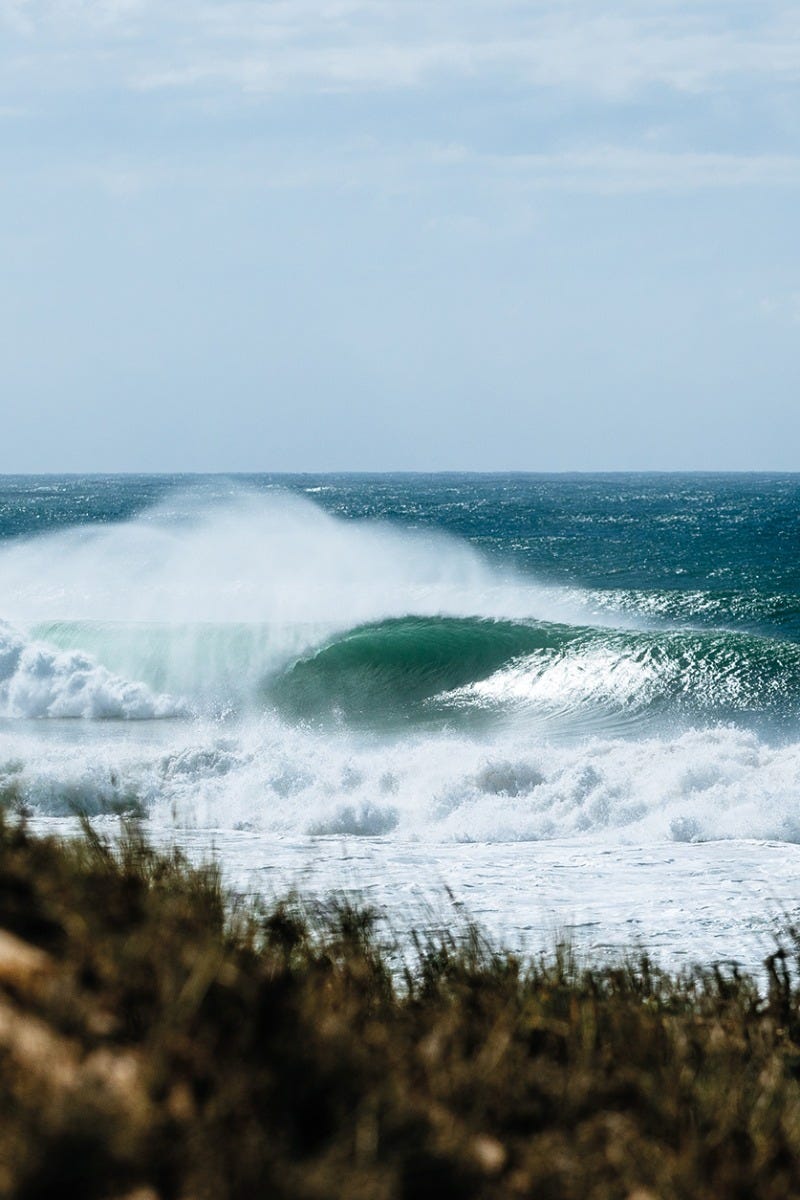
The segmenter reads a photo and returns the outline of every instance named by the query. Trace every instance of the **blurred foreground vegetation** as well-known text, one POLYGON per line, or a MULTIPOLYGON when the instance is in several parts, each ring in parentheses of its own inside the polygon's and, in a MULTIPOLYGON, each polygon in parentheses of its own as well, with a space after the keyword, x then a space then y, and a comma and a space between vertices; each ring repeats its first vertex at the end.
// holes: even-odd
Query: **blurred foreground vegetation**
POLYGON ((566 949, 527 963, 494 948, 473 928, 416 941, 416 952, 404 966, 382 946, 372 914, 341 900, 314 907, 292 900, 263 909, 227 902, 215 869, 191 867, 180 855, 156 853, 132 830, 112 846, 90 831, 70 843, 32 837, 21 824, 0 821, 0 1197, 162 1200, 318 1200, 415 1200, 490 1197, 584 1200, 800 1196, 800 987, 792 960, 781 951, 769 961, 766 995, 751 979, 713 968, 676 978, 655 971, 644 956, 613 968, 581 966, 566 949))

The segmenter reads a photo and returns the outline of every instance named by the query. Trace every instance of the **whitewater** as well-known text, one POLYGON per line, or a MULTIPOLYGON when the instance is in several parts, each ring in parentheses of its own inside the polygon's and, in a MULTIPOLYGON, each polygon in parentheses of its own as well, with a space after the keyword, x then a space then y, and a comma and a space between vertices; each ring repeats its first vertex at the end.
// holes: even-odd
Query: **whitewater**
POLYGON ((540 948, 561 931, 595 952, 642 942, 671 963, 707 957, 758 964, 778 926, 797 919, 800 857, 800 480, 794 476, 344 477, 308 478, 31 477, 0 480, 0 798, 41 829, 72 829, 78 813, 112 827, 121 813, 136 816, 160 845, 177 841, 194 856, 218 855, 230 886, 245 893, 352 888, 378 905, 394 927, 432 919, 447 889, 493 932, 512 945, 540 948))

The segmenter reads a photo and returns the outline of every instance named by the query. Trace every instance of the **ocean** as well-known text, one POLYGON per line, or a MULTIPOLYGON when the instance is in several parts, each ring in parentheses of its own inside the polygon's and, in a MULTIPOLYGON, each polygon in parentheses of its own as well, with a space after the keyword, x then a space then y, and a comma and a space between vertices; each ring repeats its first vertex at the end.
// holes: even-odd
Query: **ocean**
POLYGON ((352 889, 382 910, 393 929, 470 914, 513 948, 539 950, 564 933, 593 954, 643 945, 668 965, 726 959, 757 967, 781 926, 800 920, 800 475, 397 475, 1 477, 0 482, 0 798, 41 829, 69 830, 81 812, 113 830, 121 814, 135 814, 158 844, 177 842, 195 857, 217 856, 229 887, 241 893, 352 889))

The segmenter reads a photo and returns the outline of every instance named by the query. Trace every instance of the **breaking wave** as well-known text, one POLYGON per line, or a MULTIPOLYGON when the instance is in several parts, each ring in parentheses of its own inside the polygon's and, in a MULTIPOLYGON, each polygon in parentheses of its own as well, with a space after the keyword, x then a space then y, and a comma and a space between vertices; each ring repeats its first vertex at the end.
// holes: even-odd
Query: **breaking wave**
POLYGON ((491 563, 472 546, 441 534, 334 518, 305 500, 233 494, 219 505, 175 498, 124 524, 75 528, 17 540, 0 553, 0 668, 0 798, 40 813, 138 811, 164 824, 268 830, 282 836, 406 837, 496 841, 580 835, 691 840, 722 836, 800 840, 796 798, 800 791, 800 646, 788 638, 797 606, 788 598, 774 638, 758 627, 770 607, 722 595, 717 606, 655 594, 558 590, 491 563))
POLYGON ((795 643, 737 632, 684 629, 636 630, 471 617, 409 615, 356 626, 325 638, 306 626, 184 624, 176 627, 116 623, 54 622, 35 626, 36 640, 26 643, 6 629, 0 679, 6 716, 162 717, 188 711, 208 715, 255 713, 273 708, 287 720, 333 722, 381 728, 418 722, 515 715, 628 721, 674 719, 759 720, 775 728, 791 726, 800 717, 800 647, 795 643))
POLYGON ((291 664, 266 690, 283 713, 302 718, 333 714, 357 720, 381 723, 423 712, 438 697, 447 708, 451 692, 488 678, 505 665, 525 656, 554 651, 570 635, 549 626, 474 618, 408 616, 357 627, 291 664))

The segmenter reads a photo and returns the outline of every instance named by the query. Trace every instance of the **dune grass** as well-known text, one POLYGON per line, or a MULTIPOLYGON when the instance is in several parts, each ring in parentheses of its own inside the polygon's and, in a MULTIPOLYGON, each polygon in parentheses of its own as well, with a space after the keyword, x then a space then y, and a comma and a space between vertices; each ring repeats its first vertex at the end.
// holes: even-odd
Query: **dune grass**
POLYGON ((278 1200, 414 1200, 491 1197, 591 1200, 728 1197, 785 1199, 800 1194, 800 989, 795 958, 781 950, 769 961, 766 993, 750 977, 713 967, 676 977, 659 972, 641 955, 615 967, 582 965, 566 947, 526 962, 491 945, 474 926, 418 939, 404 966, 383 944, 374 914, 339 898, 316 906, 294 899, 264 907, 227 900, 217 871, 152 849, 134 828, 110 845, 87 826, 81 838, 64 842, 32 836, 19 821, 0 820, 0 1196, 24 1198, 278 1200))

